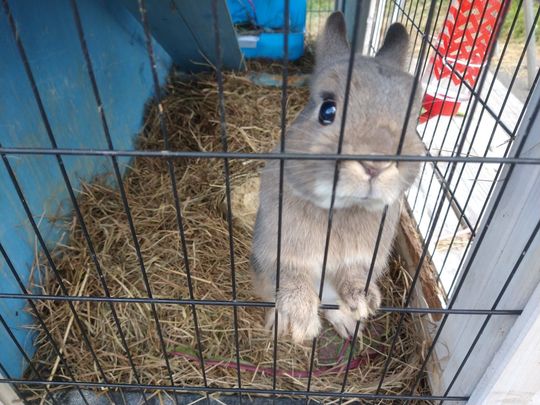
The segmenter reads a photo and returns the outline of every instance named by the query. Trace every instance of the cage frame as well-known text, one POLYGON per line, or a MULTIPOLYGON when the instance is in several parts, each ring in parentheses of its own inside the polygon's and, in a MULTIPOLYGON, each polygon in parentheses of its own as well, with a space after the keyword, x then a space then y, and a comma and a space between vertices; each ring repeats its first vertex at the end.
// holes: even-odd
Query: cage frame
MULTIPOLYGON (((113 309, 116 302, 142 302, 152 306, 167 303, 190 306, 196 324, 196 305, 211 305, 232 307, 235 314, 238 306, 274 307, 274 302, 247 302, 238 300, 235 291, 235 274, 231 203, 231 193, 227 163, 229 159, 276 159, 280 161, 280 188, 283 183, 283 165, 285 159, 324 159, 336 162, 331 207, 334 201, 339 172, 337 162, 345 160, 417 161, 436 164, 444 162, 455 166, 460 163, 503 164, 504 168, 489 204, 487 213, 476 235, 478 240, 491 237, 489 245, 477 242, 464 265, 466 271, 457 281, 458 288, 455 297, 463 297, 459 293, 462 286, 469 287, 464 281, 468 275, 491 285, 484 292, 497 293, 490 308, 472 309, 465 303, 454 308, 454 299, 448 308, 421 307, 420 290, 413 288, 419 285, 414 281, 404 308, 383 308, 379 310, 397 312, 403 315, 411 313, 442 315, 443 319, 434 336, 423 367, 428 367, 433 352, 438 365, 441 361, 439 353, 434 353, 438 347, 448 345, 448 341, 468 340, 470 344, 461 346, 464 356, 444 393, 433 395, 413 395, 414 387, 409 395, 390 395, 378 393, 386 373, 382 377, 376 392, 372 394, 358 394, 345 392, 349 367, 347 366, 340 392, 314 391, 310 389, 311 375, 305 390, 279 390, 275 389, 276 351, 274 351, 274 388, 270 390, 243 388, 241 382, 237 321, 235 325, 238 388, 209 387, 205 380, 203 386, 188 387, 175 386, 162 337, 159 331, 162 347, 171 385, 120 384, 108 383, 105 378, 100 384, 81 381, 50 381, 40 378, 31 380, 11 378, 3 368, 0 383, 0 399, 12 400, 17 397, 16 386, 23 384, 31 384, 43 386, 72 386, 78 389, 84 402, 87 401, 80 388, 118 388, 121 394, 124 390, 136 389, 142 391, 156 389, 175 393, 190 392, 205 392, 206 401, 210 400, 209 394, 214 392, 235 394, 241 404, 245 395, 256 394, 272 395, 276 400, 281 395, 305 396, 306 400, 312 397, 332 397, 341 399, 390 400, 412 401, 416 400, 469 402, 476 398, 484 398, 497 387, 495 379, 483 372, 489 367, 510 372, 513 368, 523 374, 528 370, 510 362, 505 354, 514 355, 518 349, 510 344, 516 337, 533 333, 535 325, 527 321, 537 314, 533 309, 539 293, 532 290, 540 284, 540 277, 535 277, 536 247, 540 242, 537 236, 540 225, 540 217, 523 245, 512 245, 496 237, 513 222, 523 228, 531 225, 531 212, 540 197, 540 141, 540 119, 537 114, 540 107, 540 89, 537 76, 516 132, 507 130, 516 136, 508 157, 499 158, 493 157, 445 156, 407 156, 401 154, 401 147, 394 156, 382 155, 343 155, 339 147, 336 154, 305 155, 285 152, 285 123, 288 79, 287 38, 285 34, 282 89, 280 153, 245 153, 229 152, 227 148, 227 136, 222 77, 222 53, 219 31, 217 24, 217 0, 213 0, 212 5, 214 39, 218 60, 216 70, 219 92, 219 105, 222 152, 191 152, 166 150, 153 151, 117 150, 109 139, 109 149, 66 149, 57 147, 50 126, 51 148, 25 148, 0 146, 0 154, 14 184, 17 189, 17 177, 10 167, 9 156, 24 155, 56 156, 59 167, 63 167, 62 156, 100 156, 108 158, 112 161, 121 195, 123 187, 122 177, 115 161, 120 156, 142 156, 167 160, 177 216, 178 230, 181 236, 181 247, 186 265, 187 279, 190 281, 188 251, 182 225, 181 198, 175 188, 174 171, 172 167, 172 160, 196 157, 221 160, 225 161, 224 180, 227 190, 227 215, 230 249, 230 270, 233 283, 231 301, 197 300, 191 293, 188 299, 165 299, 153 298, 150 286, 146 281, 148 298, 114 298, 106 295, 102 297, 87 297, 71 296, 66 293, 60 296, 52 296, 33 294, 21 287, 21 293, 0 293, 0 299, 24 299, 32 303, 36 300, 59 300, 69 302, 108 302, 113 309), (502 251, 511 264, 497 263, 494 277, 483 270, 482 266, 475 262, 476 255, 487 262, 493 251, 502 251), (458 329, 454 326, 455 333, 462 332, 459 337, 448 337, 438 332, 449 331, 444 326, 450 315, 457 315, 470 327, 458 329), (475 362, 475 368, 468 367, 459 380, 457 378, 478 343, 482 349, 483 362, 475 362), (493 330, 504 330, 506 340, 500 339, 492 348, 483 343, 491 337, 483 334, 486 326, 493 330), (514 300, 520 296, 521 300, 515 308, 499 308, 499 304, 505 304, 505 299, 514 300), (485 381, 478 385, 470 396, 471 386, 466 383, 483 377, 485 381), (518 205, 525 206, 524 212, 509 209, 518 205), (524 296, 518 295, 525 289, 530 292, 524 296), (499 207, 507 209, 502 214, 497 211, 499 207), (441 335, 439 346, 434 345, 441 335), (416 298, 417 306, 410 306, 416 298), (451 389, 459 394, 450 394, 451 389), (508 291, 508 297, 503 295, 508 291)), ((97 108, 101 107, 98 84, 93 76, 92 63, 86 44, 76 0, 69 0, 78 30, 78 35, 87 65, 88 74, 92 81, 97 108)), ((153 53, 150 28, 145 16, 145 0, 138 0, 142 23, 145 31, 146 43, 158 105, 161 99, 159 82, 157 78, 153 53)), ((17 36, 16 23, 10 12, 9 0, 2 0, 3 10, 7 15, 30 81, 33 85, 36 102, 40 104, 39 91, 35 85, 30 64, 25 55, 23 43, 17 36)), ((433 0, 430 5, 426 27, 423 31, 420 26, 415 27, 422 38, 421 55, 426 55, 433 45, 428 38, 437 1, 433 0)), ((360 23, 360 7, 356 7, 347 87, 349 87, 360 23)), ((472 89, 472 109, 479 108, 497 116, 482 98, 481 90, 472 89)), ((400 1, 392 0, 395 6, 391 16, 382 17, 380 28, 384 26, 384 19, 390 21, 406 13, 400 1)), ((413 280, 418 280, 423 263, 428 254, 426 244, 420 254, 421 260, 413 274, 413 280)), ((200 365, 203 375, 205 369, 198 328, 196 326, 200 365)), ((325 258, 328 253, 328 243, 331 233, 333 208, 330 208, 325 258)), ((415 75, 418 82, 426 56, 419 57, 415 75)), ((339 144, 343 143, 343 136, 346 123, 347 101, 345 101, 344 115, 339 144)), ((9 257, 0 243, 0 252, 15 276, 17 270, 9 265, 9 257)), ((164 140, 167 146, 167 128, 160 115, 160 123, 164 140)), ((101 108, 101 119, 106 135, 108 131, 105 111, 101 108)), ((131 222, 130 226, 135 247, 138 243, 135 226, 131 222)), ((432 379, 432 389, 436 392, 443 392, 442 386, 432 379)), ((144 261, 141 252, 137 249, 142 274, 145 275, 144 261)), ((371 12, 381 15, 385 8, 372 6, 371 12)), ((312 343, 311 372, 313 369, 313 357, 317 342, 315 338, 312 343)), ((67 173, 63 173, 66 186, 73 193, 67 173)), ((75 211, 79 215, 75 193, 71 197, 75 211)), ((123 203, 129 219, 129 206, 124 194, 123 203)), ((404 128, 410 118, 411 96, 404 128)), ((44 122, 47 123, 47 115, 44 109, 40 108, 44 122)), ((159 319, 153 310, 153 317, 160 331, 159 319)), ((31 210, 26 206, 29 221, 33 222, 31 210)), ((19 189, 19 198, 24 205, 24 193, 19 189)), ((335 305, 321 305, 326 309, 337 309, 335 305)), ((182 400, 178 395, 172 395, 177 404, 182 400)), ((322 284, 324 280, 324 263, 322 279, 319 295, 322 295, 322 284)), ((466 122, 465 129, 472 124, 472 118, 466 122)), ((38 238, 40 234, 38 227, 33 226, 38 238)), ((289 0, 285 0, 285 10, 288 10, 289 0)), ((42 242, 43 251, 48 252, 46 246, 42 242)), ((277 341, 277 333, 274 337, 274 349, 277 341)), ((377 30, 378 25, 374 24, 370 28, 377 30)), ((411 24, 411 32, 415 22, 413 17, 411 24)), ((90 248, 92 243, 88 236, 87 241, 90 248)), ((352 349, 348 361, 349 366, 352 356, 352 349)), ((281 256, 278 242, 278 258, 281 256)), ((99 272, 99 264, 96 260, 96 268, 99 272)), ((392 358, 390 349, 388 363, 392 358)), ((377 255, 377 246, 372 257, 377 255)), ((346 90, 345 100, 350 93, 346 90)), ((385 224, 383 214, 381 224, 385 224)), ((91 341, 87 345, 91 351, 91 341)), ((129 357, 129 348, 125 351, 129 357)), ((53 395, 50 401, 55 402, 53 395)), ((82 227, 84 222, 80 216, 82 227)), ((373 259, 370 274, 373 269, 373 259)), ((355 337, 358 332, 358 322, 355 337)))

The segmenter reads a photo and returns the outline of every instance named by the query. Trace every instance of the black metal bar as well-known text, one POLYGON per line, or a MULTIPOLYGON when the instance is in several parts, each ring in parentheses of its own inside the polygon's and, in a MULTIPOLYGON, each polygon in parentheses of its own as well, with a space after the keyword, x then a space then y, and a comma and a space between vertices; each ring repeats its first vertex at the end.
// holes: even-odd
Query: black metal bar
MULTIPOLYGON (((283 44, 282 90, 280 120, 281 129, 280 138, 280 152, 285 153, 285 140, 287 117, 287 106, 288 66, 288 40, 290 29, 290 0, 284 0, 284 30, 285 32, 283 44)), ((282 221, 283 199, 284 165, 284 160, 280 158, 279 173, 278 207, 277 240, 276 265, 276 277, 275 294, 277 300, 280 284, 281 264, 282 221)), ((277 386, 277 369, 278 335, 278 311, 275 309, 274 318, 273 355, 273 364, 272 387, 275 390, 277 386)))
POLYGON ((443 156, 393 155, 339 154, 294 153, 288 151, 282 154, 273 152, 263 153, 223 152, 177 151, 166 150, 156 151, 126 150, 82 149, 59 148, 4 147, 0 146, 0 155, 35 155, 98 156, 115 157, 124 156, 157 158, 164 159, 171 158, 186 159, 197 158, 220 159, 269 160, 331 160, 338 161, 359 160, 409 162, 447 162, 470 163, 501 164, 540 164, 540 158, 487 157, 465 156, 443 156))
MULTIPOLYGON (((420 5, 420 0, 416 0, 416 3, 414 13, 411 20, 415 21, 419 5, 420 5)), ((410 67, 412 63, 412 58, 414 54, 415 45, 416 45, 416 39, 415 41, 414 46, 410 47, 411 55, 410 62, 407 71, 410 70, 410 67)), ((422 19, 425 9, 426 1, 428 0, 423 0, 423 4, 420 19, 418 24, 420 25, 422 21, 422 19)), ((414 28, 415 27, 411 26, 409 31, 408 32, 409 36, 409 40, 410 42, 410 37, 414 28)), ((418 37, 418 32, 416 33, 416 37, 415 39, 419 38, 418 37)))
POLYGON ((320 31, 320 25, 321 21, 320 20, 321 4, 321 0, 319 0, 318 3, 318 10, 317 15, 318 13, 317 24, 317 30, 320 31))
POLYGON ((381 218, 380 224, 373 253, 367 278, 364 292, 367 294, 371 282, 375 264, 378 251, 382 235, 387 214, 388 210, 388 206, 385 206, 382 213, 381 218))
MULTIPOLYGON (((367 295, 371 281, 377 256, 378 251, 386 219, 388 208, 386 205, 383 210, 376 240, 368 274, 364 290, 364 294, 367 295)), ((348 357, 344 376, 341 388, 341 392, 344 392, 347 383, 348 375, 350 370, 350 366, 354 354, 354 350, 361 324, 361 321, 357 321, 351 342, 351 346, 348 357)), ((340 400, 340 405, 341 405, 341 398, 340 400)))
MULTIPOLYGON (((400 24, 401 22, 406 28, 407 24, 407 21, 403 22, 404 16, 407 15, 407 16, 410 21, 414 21, 414 20, 409 18, 410 13, 412 8, 412 5, 413 1, 409 1, 408 4, 409 6, 407 11, 402 13, 400 20, 400 24)), ((406 5, 403 6, 406 7, 406 5)))
MULTIPOLYGON (((427 197, 430 191, 434 180, 433 173, 428 184, 427 190, 425 193, 426 198, 424 199, 422 207, 420 211, 419 219, 416 222, 420 225, 424 213, 426 208, 427 202, 427 197)), ((415 200, 412 206, 412 211, 414 212, 416 208, 416 204, 419 196, 420 187, 423 181, 426 167, 427 166, 425 163, 422 172, 418 180, 418 192, 415 198, 415 200)), ((446 170, 445 173, 441 176, 439 178, 445 179, 447 172, 446 170)), ((431 141, 429 147, 431 150, 431 141)), ((435 171, 435 163, 433 166, 435 171)), ((435 205, 437 204, 438 198, 437 199, 435 205)))
MULTIPOLYGON (((0 243, 0 252, 3 256, 9 270, 23 294, 19 294, 21 298, 26 300, 30 306, 32 311, 38 322, 48 341, 51 345, 55 354, 60 360, 60 361, 65 368, 68 375, 72 380, 76 381, 74 374, 70 366, 69 366, 58 345, 54 339, 36 306, 33 300, 28 297, 32 295, 31 294, 20 277, 1 242, 0 243)), ((87 405, 89 405, 88 401, 82 392, 81 388, 78 385, 76 388, 81 397, 82 401, 87 405)))
MULTIPOLYGON (((217 8, 218 8, 217 0, 212 0, 212 13, 216 58, 216 78, 218 90, 219 117, 220 127, 220 136, 223 152, 228 152, 228 145, 226 125, 225 105, 222 70, 222 52, 217 8)), ((233 302, 237 300, 235 260, 234 251, 234 245, 231 195, 229 160, 226 157, 224 160, 224 179, 225 183, 227 212, 226 214, 228 231, 231 279, 232 289, 231 294, 233 302)), ((233 323, 236 358, 237 383, 239 388, 241 388, 240 356, 239 347, 238 318, 237 306, 233 307, 233 323)), ((242 396, 240 393, 239 400, 242 405, 242 396)))
POLYGON ((376 45, 377 49, 375 49, 372 45, 372 49, 375 54, 382 45, 382 41, 384 40, 385 33, 389 25, 389 21, 391 17, 392 11, 391 3, 386 0, 385 1, 385 9, 383 18, 378 35, 379 35, 378 39, 378 43, 374 45, 376 45))
MULTIPOLYGON (((451 186, 446 179, 444 174, 441 171, 437 163, 434 163, 433 166, 434 171, 441 186, 446 197, 449 201, 449 208, 452 207, 461 215, 458 221, 458 225, 463 222, 472 232, 473 226, 469 219, 466 215, 466 205, 461 205, 455 196, 456 188, 453 190, 450 189, 451 186)), ((459 182, 459 176, 457 182, 459 182)), ((446 219, 442 221, 444 223, 446 219)))
MULTIPOLYGON (((311 7, 313 6, 309 0, 307 3, 307 14, 309 15, 308 24, 307 22, 308 28, 308 33, 311 34, 311 32, 313 29, 313 15, 314 13, 311 7)), ((337 6, 337 0, 335 5, 337 6)))
MULTIPOLYGON (((412 18, 413 21, 415 21, 420 3, 420 0, 416 0, 415 3, 414 12, 412 18)), ((425 9, 426 0, 424 0, 422 1, 423 5, 423 9, 425 9)), ((413 27, 411 25, 411 28, 409 32, 409 36, 412 32, 413 27)), ((421 24, 422 20, 422 18, 419 19, 419 24, 421 24)), ((413 3, 412 1, 411 3, 413 3)))
MULTIPOLYGON (((179 305, 211 306, 250 307, 271 308, 275 306, 275 302, 261 301, 244 301, 238 300, 234 301, 216 300, 178 299, 166 298, 158 298, 116 297, 74 296, 34 294, 29 292, 24 294, 14 293, 0 293, 0 299, 21 299, 32 301, 59 301, 88 302, 108 302, 121 304, 136 303, 140 303, 164 305, 166 304, 179 305)), ((378 308, 382 312, 405 312, 429 314, 434 313, 441 313, 471 315, 520 315, 522 310, 518 309, 502 310, 495 311, 476 309, 472 310, 468 309, 421 308, 409 307, 410 308, 394 307, 383 307, 378 308)), ((321 304, 318 308, 323 309, 337 310, 340 307, 336 304, 321 304)))
MULTIPOLYGON (((377 19, 379 16, 379 11, 380 5, 382 0, 376 0, 376 8, 375 6, 376 12, 376 16, 375 20, 372 24, 371 31, 369 38, 369 42, 367 50, 368 55, 371 55, 372 50, 375 51, 374 48, 373 43, 375 32, 375 31, 377 24, 377 19)), ((384 15, 386 10, 382 10, 382 17, 384 20, 384 15)))
POLYGON ((435 8, 436 0, 431 0, 430 8, 429 8, 425 30, 422 41, 417 65, 414 77, 414 81, 412 86, 406 111, 405 118, 396 154, 401 154, 402 149, 410 117, 414 103, 418 86, 420 81, 420 76, 422 69, 420 68, 421 64, 420 62, 427 56, 427 45, 429 42, 429 35, 431 31, 431 27, 435 8))
MULTIPOLYGON (((145 0, 139 0, 139 10, 146 40, 146 47, 149 58, 156 100, 158 104, 157 111, 161 134, 164 141, 164 148, 170 149, 169 135, 167 126, 164 119, 161 90, 156 66, 156 62, 152 42, 152 38, 146 14, 145 0)), ((167 159, 167 165, 170 181, 171 179, 171 190, 174 202, 176 223, 180 237, 180 243, 187 281, 188 291, 190 300, 194 299, 193 285, 189 260, 187 244, 184 227, 184 222, 181 207, 180 197, 178 192, 176 176, 172 159, 167 159)), ((204 360, 201 333, 198 322, 197 310, 195 304, 191 304, 190 307, 192 314, 197 346, 197 350, 204 386, 207 387, 208 385, 204 360)), ((206 392, 206 402, 210 404, 210 398, 206 392)), ((178 405, 178 400, 175 396, 175 401, 178 405)))
MULTIPOLYGON (((407 70, 409 71, 412 65, 413 58, 414 54, 414 50, 416 49, 416 45, 418 40, 419 32, 416 32, 415 39, 413 44, 411 48, 411 53, 407 70)), ((425 11, 425 8, 427 0, 424 0, 421 12, 420 19, 420 24, 423 19, 425 11)), ((439 6, 437 10, 437 14, 435 18, 435 26, 438 21, 439 16, 441 8, 442 8, 442 1, 440 1, 439 6)), ((409 36, 411 36, 412 35, 412 31, 414 27, 411 26, 411 30, 409 32, 409 36)), ((420 76, 418 77, 421 77, 424 71, 423 67, 420 72, 420 76)), ((420 59, 416 62, 418 63, 422 63, 420 59)), ((426 57, 425 62, 430 58, 426 57)), ((417 0, 418 2, 421 0, 417 0)), ((425 67, 426 63, 424 63, 425 67)), ((414 16, 413 19, 414 21, 414 16)))
MULTIPOLYGON (((104 110, 103 105, 87 43, 79 11, 76 0, 70 0, 70 4, 81 48, 84 58, 93 93, 98 110, 103 130, 109 150, 113 150, 114 148, 107 119, 104 110)), ((139 263, 146 292, 150 299, 153 295, 145 266, 132 216, 119 167, 116 157, 112 156, 111 159, 115 176, 119 189, 120 194, 137 257, 139 263)), ((173 373, 171 368, 161 327, 158 317, 156 309, 154 304, 150 304, 151 313, 156 326, 158 337, 165 362, 167 371, 171 385, 174 386, 174 382, 173 373)))
MULTIPOLYGON (((449 166, 447 166, 443 175, 437 164, 433 163, 433 172, 426 193, 425 192, 426 197, 430 195, 431 188, 434 183, 439 183, 440 188, 439 189, 434 207, 436 207, 442 197, 449 200, 449 205, 456 208, 457 212, 462 213, 463 222, 472 230, 472 225, 466 215, 464 209, 460 205, 455 195, 450 189, 451 185, 446 179, 446 176, 449 170, 449 166), (435 182, 435 177, 438 181, 435 182)), ((427 205, 427 197, 424 201, 420 214, 417 220, 419 225, 421 224, 427 205)), ((427 228, 428 229, 432 226, 432 221, 431 219, 427 228)), ((441 222, 445 223, 445 219, 441 222)))
MULTIPOLYGON (((340 155, 342 151, 348 107, 354 63, 356 52, 356 47, 358 38, 358 31, 361 8, 361 4, 357 2, 356 4, 352 38, 347 73, 347 78, 344 95, 342 119, 340 127, 337 149, 337 155, 340 155)), ((334 167, 334 171, 331 198, 329 208, 327 228, 321 273, 321 279, 319 289, 319 300, 322 300, 326 271, 332 227, 337 184, 339 179, 339 164, 336 160, 334 167)), ((307 385, 307 391, 310 392, 313 371, 315 354, 317 342, 317 337, 315 337, 312 342, 309 371, 307 385)))
POLYGON ((421 400, 428 401, 445 400, 465 402, 470 398, 467 396, 452 396, 418 395, 417 396, 389 394, 385 395, 324 391, 286 390, 257 389, 247 388, 199 387, 201 386, 178 386, 172 387, 165 385, 154 385, 146 384, 135 387, 130 384, 114 384, 87 382, 77 382, 29 380, 4 378, 0 380, 0 384, 5 383, 24 385, 39 385, 48 384, 58 386, 72 386, 78 384, 85 387, 94 388, 113 388, 136 389, 159 390, 175 392, 192 392, 227 393, 239 393, 257 395, 270 395, 268 394, 303 396, 309 395, 311 397, 329 397, 357 399, 405 400, 421 400))

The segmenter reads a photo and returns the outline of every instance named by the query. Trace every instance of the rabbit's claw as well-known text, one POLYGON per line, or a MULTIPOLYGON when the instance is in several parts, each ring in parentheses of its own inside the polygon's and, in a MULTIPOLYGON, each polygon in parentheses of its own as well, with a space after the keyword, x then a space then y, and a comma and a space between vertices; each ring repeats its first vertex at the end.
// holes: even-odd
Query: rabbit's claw
MULTIPOLYGON (((351 311, 346 307, 340 307, 340 308, 336 310, 331 309, 325 310, 325 316, 327 320, 331 323, 335 330, 342 338, 346 339, 352 337, 356 328, 357 321, 354 317, 351 311)), ((363 326, 364 325, 360 325, 360 332, 363 326)))
POLYGON ((348 283, 341 288, 341 301, 340 306, 345 306, 352 314, 355 320, 362 320, 367 318, 376 312, 381 303, 381 294, 378 286, 372 283, 366 293, 365 286, 363 283, 348 283))

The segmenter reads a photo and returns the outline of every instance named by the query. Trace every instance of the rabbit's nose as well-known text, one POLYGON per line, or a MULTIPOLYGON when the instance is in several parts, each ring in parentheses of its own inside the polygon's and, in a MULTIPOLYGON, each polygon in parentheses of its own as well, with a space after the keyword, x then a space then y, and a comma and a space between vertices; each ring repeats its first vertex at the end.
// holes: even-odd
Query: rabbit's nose
POLYGON ((364 169, 367 175, 371 177, 372 178, 376 177, 392 165, 392 162, 380 161, 362 161, 360 163, 364 169))

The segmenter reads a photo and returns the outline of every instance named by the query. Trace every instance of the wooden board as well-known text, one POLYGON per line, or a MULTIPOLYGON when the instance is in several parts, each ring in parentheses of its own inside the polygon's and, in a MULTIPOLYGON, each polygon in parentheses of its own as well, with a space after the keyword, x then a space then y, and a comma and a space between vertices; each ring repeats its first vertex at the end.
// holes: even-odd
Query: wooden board
MULTIPOLYGON (((405 263, 405 268, 412 278, 418 267, 419 261, 422 254, 422 245, 420 237, 417 231, 417 226, 409 211, 404 209, 401 216, 395 243, 398 253, 405 263)), ((429 254, 427 254, 422 264, 418 280, 415 287, 411 303, 411 307, 431 308, 438 309, 442 308, 441 292, 436 282, 436 270, 429 254)), ((414 323, 419 337, 422 339, 422 348, 425 354, 431 344, 433 335, 438 322, 441 318, 441 314, 424 314, 415 316, 418 322, 414 323)), ((438 357, 436 355, 431 357, 426 369, 429 377, 429 381, 431 388, 434 392, 440 392, 441 388, 441 379, 442 371, 438 357)))
POLYGON ((483 377, 479 382, 471 396, 469 403, 477 405, 512 404, 540 404, 540 346, 537 341, 540 334, 540 286, 538 286, 526 306, 522 314, 518 319, 494 358, 483 377))

